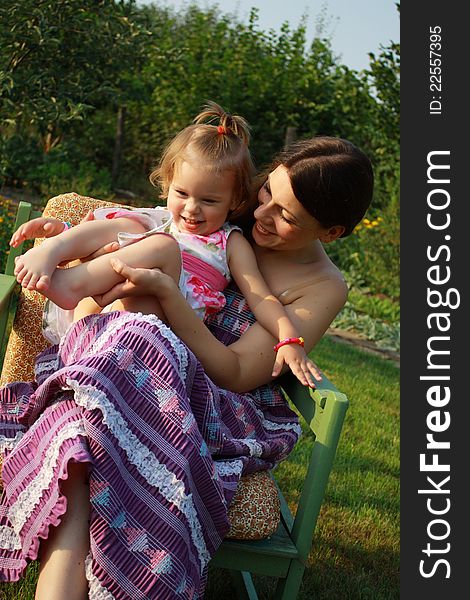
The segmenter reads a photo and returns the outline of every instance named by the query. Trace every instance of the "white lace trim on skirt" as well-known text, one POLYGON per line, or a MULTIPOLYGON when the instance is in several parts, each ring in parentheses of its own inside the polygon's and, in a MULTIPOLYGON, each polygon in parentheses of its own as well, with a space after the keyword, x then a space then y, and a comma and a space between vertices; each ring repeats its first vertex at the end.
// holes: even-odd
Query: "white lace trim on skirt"
POLYGON ((103 415, 103 422, 109 429, 127 455, 129 462, 134 465, 149 484, 157 488, 161 494, 184 514, 189 524, 192 540, 197 550, 202 570, 207 565, 211 557, 207 549, 202 530, 191 494, 186 494, 184 482, 178 479, 164 464, 160 463, 155 454, 146 447, 128 427, 122 416, 115 408, 103 392, 91 386, 80 386, 78 382, 68 379, 67 383, 75 393, 75 400, 77 404, 91 410, 98 409, 103 415))

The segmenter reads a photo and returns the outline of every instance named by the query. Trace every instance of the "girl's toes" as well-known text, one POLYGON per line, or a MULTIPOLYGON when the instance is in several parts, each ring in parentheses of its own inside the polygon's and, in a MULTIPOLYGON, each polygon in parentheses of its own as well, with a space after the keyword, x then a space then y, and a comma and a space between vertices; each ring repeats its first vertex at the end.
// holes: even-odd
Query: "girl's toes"
POLYGON ((18 283, 23 284, 23 281, 28 272, 27 271, 25 268, 19 268, 15 273, 16 278, 18 283))
POLYGON ((38 282, 39 276, 33 273, 30 277, 27 284, 27 289, 31 290, 35 290, 37 282, 38 282))
POLYGON ((49 276, 47 275, 42 275, 37 281, 35 285, 35 289, 39 291, 45 291, 49 288, 50 280, 49 276))
MULTIPOLYGON (((32 276, 31 273, 27 272, 23 275, 21 282, 21 285, 26 288, 28 288, 29 284, 30 281, 32 276)), ((20 272, 20 276, 22 275, 20 272)))

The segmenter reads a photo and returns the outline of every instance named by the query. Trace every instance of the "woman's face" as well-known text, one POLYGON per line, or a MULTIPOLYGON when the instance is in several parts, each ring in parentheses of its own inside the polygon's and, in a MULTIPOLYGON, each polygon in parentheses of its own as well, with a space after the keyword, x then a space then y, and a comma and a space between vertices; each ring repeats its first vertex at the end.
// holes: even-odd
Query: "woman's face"
POLYGON ((335 228, 325 228, 311 215, 307 211, 295 197, 287 170, 285 166, 281 165, 271 172, 266 182, 259 191, 258 196, 259 205, 253 214, 256 220, 252 232, 255 243, 260 247, 278 250, 297 250, 310 246, 314 240, 330 241, 330 231, 335 228))

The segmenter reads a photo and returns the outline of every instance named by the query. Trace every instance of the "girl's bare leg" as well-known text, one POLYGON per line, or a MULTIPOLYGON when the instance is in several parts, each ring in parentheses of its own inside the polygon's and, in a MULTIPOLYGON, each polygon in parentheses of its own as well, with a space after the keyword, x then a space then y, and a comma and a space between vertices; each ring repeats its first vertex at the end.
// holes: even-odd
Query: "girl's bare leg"
POLYGON ((181 255, 179 246, 175 239, 167 235, 156 234, 120 249, 110 255, 103 255, 72 268, 55 270, 47 290, 41 292, 62 308, 67 309, 75 308, 80 300, 85 297, 104 294, 124 279, 114 271, 111 265, 111 260, 115 257, 120 259, 131 267, 152 268, 159 268, 178 282, 181 268, 181 255))
POLYGON ((118 218, 107 220, 96 220, 83 223, 58 235, 46 240, 40 245, 31 249, 17 259, 14 272, 19 283, 28 289, 35 289, 41 292, 46 291, 50 284, 50 279, 56 268, 61 262, 87 257, 109 242, 115 241, 120 231, 127 231, 133 233, 139 233, 144 231, 144 227, 134 219, 118 218))
POLYGON ((62 483, 62 491, 67 499, 67 509, 59 526, 51 529, 48 539, 41 543, 40 570, 36 591, 35 600, 85 600, 88 596, 88 586, 85 574, 85 559, 89 551, 90 542, 89 537, 89 498, 88 465, 73 463, 69 465, 69 478, 62 483))

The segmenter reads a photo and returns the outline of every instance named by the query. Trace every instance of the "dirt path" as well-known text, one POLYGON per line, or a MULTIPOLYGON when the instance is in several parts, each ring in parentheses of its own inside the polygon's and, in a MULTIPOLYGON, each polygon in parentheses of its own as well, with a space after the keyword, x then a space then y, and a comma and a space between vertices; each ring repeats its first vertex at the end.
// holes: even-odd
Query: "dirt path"
POLYGON ((398 367, 400 367, 400 354, 394 351, 378 347, 375 343, 369 340, 365 339, 359 335, 352 332, 335 328, 328 328, 327 335, 333 340, 342 343, 353 345, 359 347, 365 351, 385 359, 390 360, 398 367))
POLYGON ((0 190, 0 196, 4 198, 14 205, 18 205, 20 201, 30 202, 35 208, 42 208, 43 203, 40 197, 38 196, 22 190, 18 190, 6 187, 2 187, 0 190))

